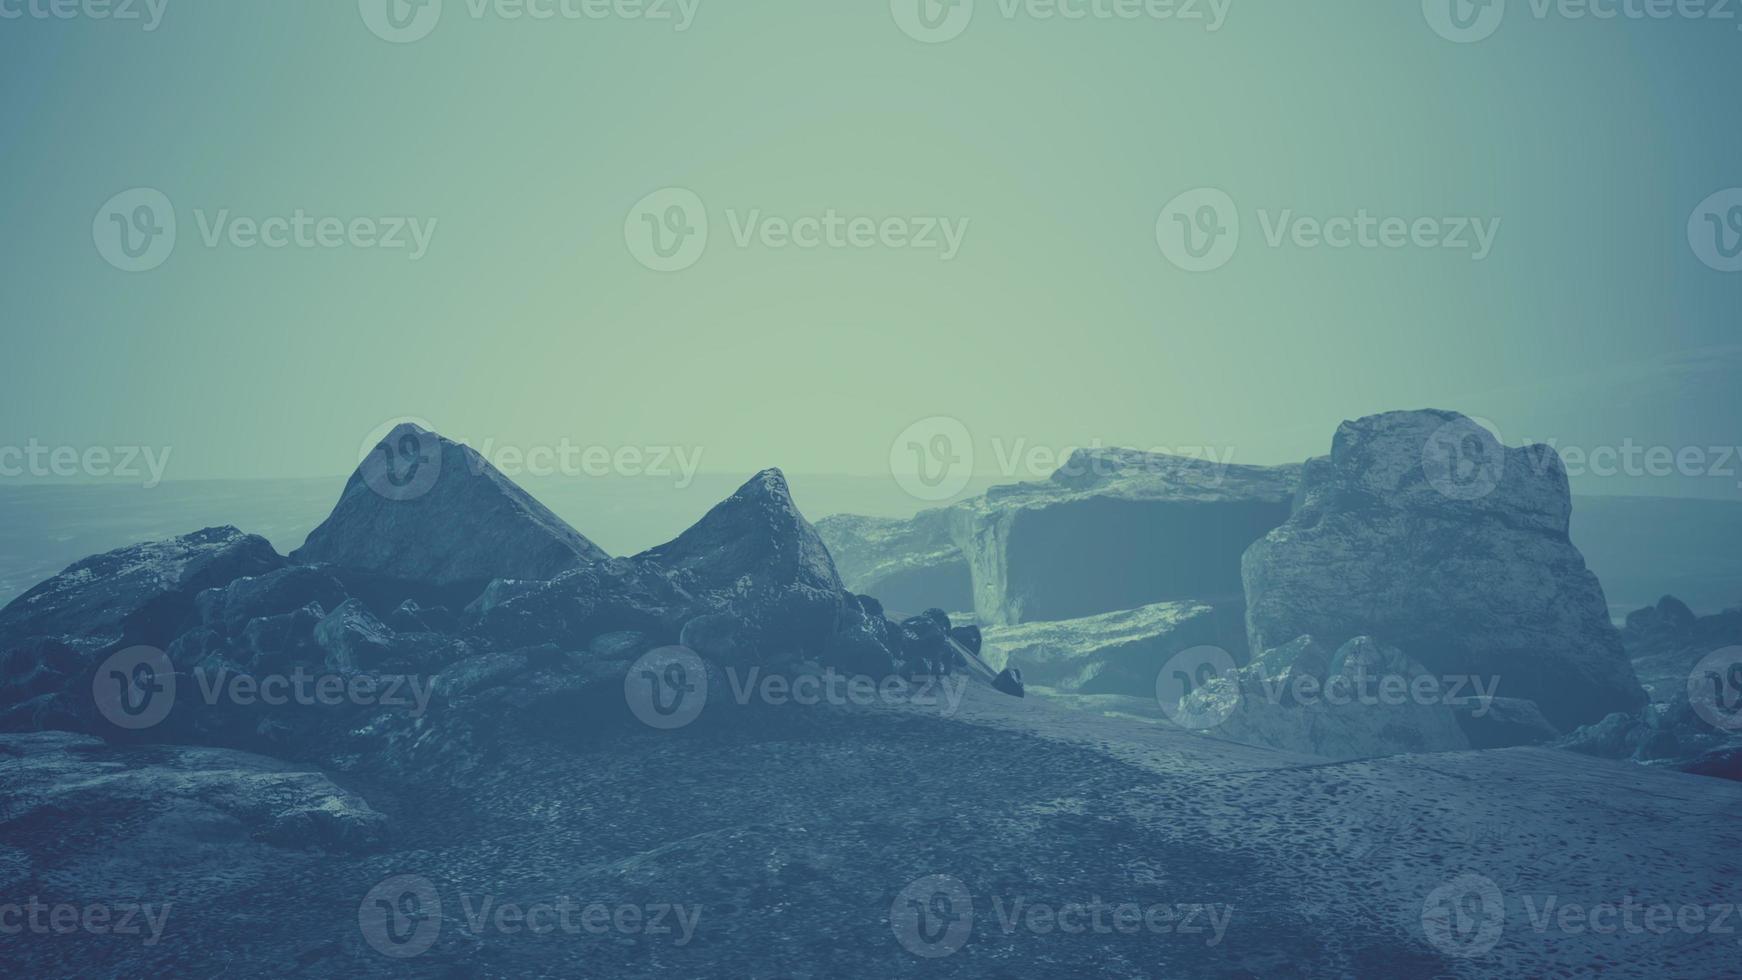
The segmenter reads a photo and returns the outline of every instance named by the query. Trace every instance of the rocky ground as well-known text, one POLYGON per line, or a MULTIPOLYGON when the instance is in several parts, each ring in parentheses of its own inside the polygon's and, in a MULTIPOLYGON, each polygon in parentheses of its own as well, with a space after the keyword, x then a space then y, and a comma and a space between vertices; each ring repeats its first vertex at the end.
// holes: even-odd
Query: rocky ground
MULTIPOLYGON (((1628 902, 1708 908, 1737 902, 1740 785, 1534 749, 1414 756, 1332 765, 1058 704, 1010 699, 975 685, 955 713, 910 704, 822 705, 729 713, 668 733, 625 722, 524 741, 467 778, 403 780, 364 766, 344 778, 345 790, 386 821, 382 838, 341 843, 316 835, 257 840, 230 831, 223 807, 164 799, 144 806, 104 778, 116 761, 69 736, 6 736, 0 770, 46 769, 79 806, 44 803, 41 779, 22 810, 11 778, 0 825, 6 897, 49 904, 138 903, 166 913, 160 939, 86 932, 0 935, 0 955, 12 975, 813 976, 1485 976, 1516 975, 1719 976, 1733 965, 1738 941, 1728 931, 1594 932, 1551 914, 1545 929, 1532 919, 1549 900, 1582 910, 1628 902), (424 889, 426 919, 404 918, 396 946, 366 902, 424 889), (973 912, 922 924, 900 909, 918 881, 921 900, 962 889, 973 912), (1099 902, 1107 930, 1061 933, 1028 910, 1099 902), (566 895, 575 907, 568 931, 550 914, 540 935, 493 916, 505 904, 554 906, 566 895), (1131 935, 1113 930, 1119 905, 1168 910, 1131 935), (625 929, 581 913, 590 904, 647 911, 625 929), (1450 906, 1442 886, 1475 882, 1475 898, 1450 906), (1471 914, 1465 932, 1432 914, 1447 906, 1471 914), (1481 904, 1486 881, 1505 908, 1481 904)), ((250 771, 230 759, 226 783, 250 771)), ((154 748, 156 766, 183 750, 154 748)))

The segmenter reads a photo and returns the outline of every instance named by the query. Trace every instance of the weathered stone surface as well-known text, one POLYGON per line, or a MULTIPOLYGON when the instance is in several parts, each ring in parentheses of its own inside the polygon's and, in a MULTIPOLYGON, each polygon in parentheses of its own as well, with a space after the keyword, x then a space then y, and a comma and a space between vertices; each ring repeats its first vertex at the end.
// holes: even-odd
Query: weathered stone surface
POLYGON ((333 512, 290 557, 303 565, 322 562, 370 571, 403 580, 439 585, 487 581, 497 578, 549 579, 575 567, 607 557, 603 551, 544 507, 470 448, 408 423, 392 431, 352 474, 333 512))
POLYGON ((284 614, 313 604, 329 610, 338 608, 348 597, 343 585, 323 568, 292 565, 263 575, 238 578, 223 587, 206 590, 198 595, 195 604, 200 624, 213 627, 228 635, 236 634, 253 619, 284 614))
POLYGON ((1073 619, 1163 601, 1237 602, 1241 594, 1240 557, 1246 547, 1287 518, 1300 468, 1242 466, 1120 449, 1080 450, 1046 482, 992 488, 985 496, 952 507, 953 537, 971 564, 976 619, 984 626, 1073 619))
POLYGON ((1420 698, 1409 692, 1428 671, 1394 649, 1385 647, 1364 636, 1353 638, 1328 657, 1311 637, 1300 637, 1283 648, 1268 652, 1232 675, 1215 676, 1186 696, 1173 716, 1219 737, 1331 759, 1344 760, 1420 752, 1452 751, 1470 748, 1450 701, 1435 694, 1420 698))
POLYGON ((848 590, 875 596, 887 606, 901 611, 936 607, 965 611, 973 606, 973 588, 967 560, 952 537, 953 518, 947 507, 922 511, 909 520, 836 514, 817 522, 816 528, 825 542, 848 590))
POLYGON ((1565 469, 1548 448, 1504 449, 1484 430, 1455 412, 1423 411, 1385 414, 1345 423, 1338 429, 1330 456, 1307 465, 1298 507, 1289 520, 1250 548, 1243 561, 1249 640, 1258 650, 1307 634, 1333 645, 1362 634, 1399 649, 1437 674, 1499 677, 1498 695, 1534 700, 1551 723, 1566 728, 1640 706, 1646 700, 1608 617, 1602 589, 1567 536, 1570 506, 1565 469))
POLYGON ((1059 622, 1042 622, 984 629, 981 656, 994 671, 1011 665, 1021 668, 1026 683, 1069 693, 1118 694, 1154 698, 1159 671, 1176 652, 1202 645, 1233 647, 1229 655, 1240 656, 1238 616, 1220 614, 1209 605, 1193 602, 1149 604, 1136 609, 1059 622))
POLYGON ((1547 744, 1561 738, 1561 733, 1544 717, 1536 704, 1528 700, 1499 697, 1473 697, 1456 700, 1452 706, 1460 726, 1469 740, 1472 749, 1489 749, 1523 745, 1547 744))
POLYGON ((31 637, 54 637, 79 648, 95 649, 121 642, 164 644, 174 637, 192 612, 199 591, 225 586, 241 576, 262 575, 284 566, 284 561, 265 540, 230 527, 213 527, 171 539, 135 545, 83 559, 24 593, 0 611, 0 648, 31 637))
POLYGON ((693 575, 702 589, 725 591, 747 585, 760 588, 800 585, 816 589, 841 591, 842 584, 825 543, 795 505, 784 475, 776 468, 757 473, 736 492, 675 539, 635 557, 693 575))
POLYGON ((1686 695, 1689 675, 1703 658, 1721 649, 1742 646, 1742 609, 1733 609, 1702 618, 1673 596, 1665 596, 1656 604, 1628 614, 1621 638, 1637 675, 1654 702, 1667 702, 1686 695))
POLYGON ((383 841, 388 821, 359 796, 336 786, 320 772, 252 754, 217 748, 162 746, 115 749, 90 736, 49 732, 0 736, 0 816, 10 841, 50 834, 65 837, 95 835, 126 841, 129 854, 162 864, 159 874, 174 871, 178 861, 206 847, 224 844, 239 848, 255 841, 292 849, 312 848, 342 853, 372 849, 383 841))

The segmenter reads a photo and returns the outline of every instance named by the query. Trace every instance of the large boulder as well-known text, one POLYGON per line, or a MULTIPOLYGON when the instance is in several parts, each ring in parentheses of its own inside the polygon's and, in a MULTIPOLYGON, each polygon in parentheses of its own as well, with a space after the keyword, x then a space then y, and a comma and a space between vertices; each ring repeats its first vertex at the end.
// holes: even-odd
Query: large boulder
POLYGON ((1392 412, 1342 424, 1329 454, 1306 465, 1298 506, 1289 520, 1249 548, 1242 562, 1251 648, 1264 650, 1305 634, 1335 646, 1361 634, 1398 648, 1436 674, 1498 678, 1498 695, 1535 701, 1550 723, 1563 730, 1640 707, 1646 699, 1608 615, 1603 590, 1567 534, 1571 505, 1565 468, 1550 448, 1506 449, 1473 421, 1451 411, 1392 412))
POLYGON ((1078 450, 1047 482, 994 487, 982 497, 952 507, 953 538, 970 564, 975 616, 982 625, 998 626, 1045 620, 1069 620, 1161 601, 1198 600, 1221 603, 1241 597, 1240 556, 1250 544, 1287 519, 1300 468, 1243 466, 1121 449, 1078 450))
POLYGON ((129 546, 78 561, 60 574, 33 587, 0 611, 0 650, 30 637, 55 637, 76 648, 93 650, 125 642, 158 645, 167 643, 194 612, 196 596, 204 590, 223 587, 241 577, 262 575, 283 567, 284 561, 265 539, 226 526, 209 528, 171 539, 129 546))
POLYGON ((1221 646, 1233 656, 1243 651, 1238 617, 1197 602, 1164 602, 1145 605, 1135 609, 1058 622, 1043 622, 983 629, 980 656, 993 670, 1018 667, 1026 684, 1068 693, 1125 695, 1154 699, 1158 676, 1173 655, 1197 646, 1221 646))
POLYGON ((567 570, 607 557, 604 552, 507 478, 474 450, 409 423, 398 426, 363 460, 348 481, 333 512, 290 557, 301 564, 326 563, 378 573, 394 579, 438 585, 481 583, 497 578, 550 579, 567 570))
POLYGON ((953 519, 949 508, 937 508, 921 511, 910 520, 835 514, 816 523, 817 530, 828 547, 846 587, 855 592, 874 596, 890 609, 917 610, 936 607, 964 611, 973 607, 973 588, 968 562, 952 537, 953 519))

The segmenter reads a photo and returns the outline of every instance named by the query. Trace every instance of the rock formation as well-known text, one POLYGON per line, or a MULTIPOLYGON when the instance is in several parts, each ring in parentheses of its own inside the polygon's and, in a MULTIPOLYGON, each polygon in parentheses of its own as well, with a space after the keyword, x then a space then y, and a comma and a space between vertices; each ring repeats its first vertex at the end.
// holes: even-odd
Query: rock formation
POLYGON ((949 508, 935 508, 920 512, 910 520, 842 515, 826 517, 815 526, 831 552, 843 580, 852 591, 873 595, 891 609, 910 610, 939 607, 962 612, 973 608, 973 586, 966 559, 951 536, 953 520, 949 508))
POLYGON ((1377 757, 1401 753, 1451 751, 1470 748, 1448 694, 1419 663, 1366 637, 1354 637, 1330 655, 1311 637, 1304 636, 1261 655, 1231 676, 1215 676, 1189 693, 1172 716, 1191 727, 1201 727, 1219 737, 1337 760, 1377 757))
POLYGON ((363 460, 348 481, 334 511, 290 557, 300 564, 326 563, 378 573, 394 579, 440 585, 486 582, 495 578, 551 579, 566 570, 607 557, 604 552, 521 489, 473 450, 409 423, 397 427, 363 460))
POLYGON ((1620 636, 1641 682, 1655 702, 1668 702, 1686 695, 1689 674, 1702 659, 1716 651, 1731 647, 1742 647, 1742 608, 1734 608, 1701 618, 1674 596, 1665 596, 1656 604, 1629 613, 1620 636))
POLYGON ((969 561, 974 587, 975 613, 982 625, 1005 625, 1044 620, 1069 620, 1166 600, 1240 601, 1239 560, 1246 547, 1287 518, 1299 468, 1224 465, 1203 460, 1115 449, 1077 451, 1047 482, 991 488, 984 497, 962 503, 952 510, 955 540, 969 561))
POLYGON ((82 560, 24 593, 0 611, 0 648, 33 637, 54 637, 81 649, 94 650, 124 641, 134 643, 165 643, 193 609, 195 597, 205 589, 225 586, 239 577, 265 574, 285 564, 264 538, 245 534, 233 527, 214 527, 166 540, 129 546, 82 560))
POLYGON ((1549 721, 1562 730, 1641 706, 1645 698, 1607 613, 1603 590, 1567 536, 1570 505, 1565 469, 1551 449, 1504 449, 1484 430, 1456 412, 1394 412, 1342 424, 1328 455, 1305 466, 1299 505, 1289 520, 1252 546, 1243 561, 1249 641, 1254 649, 1267 649, 1306 634, 1333 645, 1364 634, 1399 649, 1434 673, 1499 678, 1498 695, 1535 701, 1549 721))
POLYGON ((1163 602, 1128 610, 1058 622, 1043 622, 984 629, 981 655, 994 670, 1012 666, 1020 669, 1024 683, 1066 693, 1115 694, 1155 698, 1158 674, 1171 657, 1181 651, 1204 644, 1241 650, 1239 617, 1221 613, 1207 604, 1192 602, 1163 602))

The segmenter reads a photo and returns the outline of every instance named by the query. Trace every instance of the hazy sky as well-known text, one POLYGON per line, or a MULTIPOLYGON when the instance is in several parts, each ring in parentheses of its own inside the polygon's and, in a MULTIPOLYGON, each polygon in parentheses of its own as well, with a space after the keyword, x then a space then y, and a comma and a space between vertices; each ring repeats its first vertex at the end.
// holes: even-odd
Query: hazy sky
MULTIPOLYGON (((1734 106, 1739 22, 1544 19, 1516 0, 1491 38, 1465 45, 1436 35, 1418 2, 1226 2, 1223 22, 1102 18, 1111 0, 1070 21, 984 0, 956 38, 925 44, 903 31, 902 2, 663 4, 687 25, 638 17, 511 19, 515 6, 448 0, 428 36, 400 45, 365 3, 168 1, 157 27, 108 19, 0 18, 0 284, 7 383, 0 390, 0 446, 173 446, 168 479, 332 474, 348 470, 366 433, 400 415, 497 447, 686 447, 709 470, 886 473, 897 435, 921 418, 959 419, 983 474, 1016 452, 1093 443, 1213 450, 1238 462, 1276 462, 1324 452, 1339 420, 1398 407, 1451 407, 1491 419, 1504 435, 1576 448, 1742 444, 1742 274, 1709 269, 1689 241, 1689 219, 1710 194, 1742 185, 1742 139, 1734 106), (1213 272, 1185 272, 1157 242, 1179 228, 1163 206, 1198 187, 1228 194, 1241 229, 1237 251, 1213 272), (175 249, 150 271, 122 272, 97 243, 136 214, 135 187, 160 191, 176 217, 175 249), (682 271, 654 272, 627 242, 693 199, 706 211, 707 248, 682 271), (1323 247, 1309 222, 1369 217, 1438 220, 1443 247, 1323 247), (250 223, 302 214, 343 239, 334 247, 247 247, 250 223), (838 247, 783 247, 785 222, 834 215, 838 247)), ((1742 476, 1695 475, 1636 489, 1736 497, 1742 476)))

